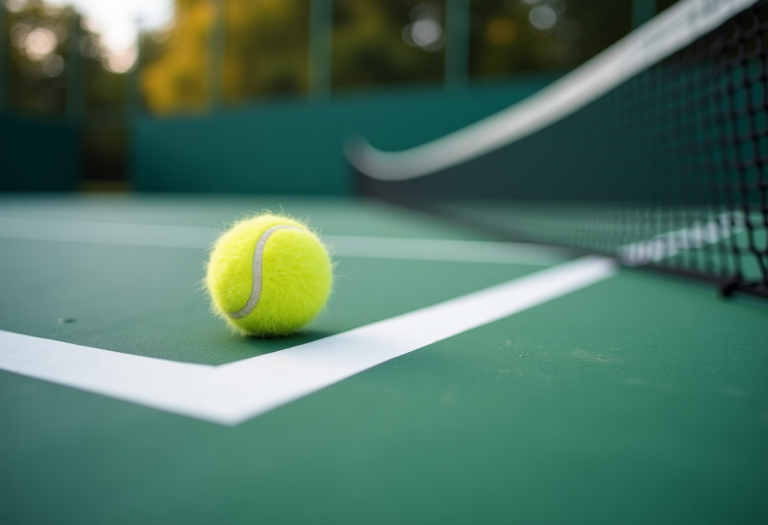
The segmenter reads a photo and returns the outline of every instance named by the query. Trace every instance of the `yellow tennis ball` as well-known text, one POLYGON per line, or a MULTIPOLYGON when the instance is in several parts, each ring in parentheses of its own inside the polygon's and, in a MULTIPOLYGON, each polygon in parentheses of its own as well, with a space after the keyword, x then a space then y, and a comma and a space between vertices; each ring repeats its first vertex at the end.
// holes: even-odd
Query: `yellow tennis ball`
POLYGON ((205 286, 211 297, 213 311, 237 331, 258 336, 276 336, 288 334, 305 325, 319 313, 326 303, 332 287, 332 265, 327 251, 317 236, 302 223, 285 216, 263 214, 237 222, 217 239, 210 256, 206 271, 205 286))

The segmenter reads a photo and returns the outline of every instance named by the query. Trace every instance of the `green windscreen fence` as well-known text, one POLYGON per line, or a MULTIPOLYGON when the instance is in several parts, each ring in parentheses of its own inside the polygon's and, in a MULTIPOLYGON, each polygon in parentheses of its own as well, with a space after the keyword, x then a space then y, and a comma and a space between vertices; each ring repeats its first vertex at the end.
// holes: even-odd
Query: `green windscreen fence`
POLYGON ((29 118, 7 112, 0 112, 0 192, 19 191, 70 191, 77 188, 80 177, 81 164, 79 128, 73 123, 62 119, 51 119, 29 118))

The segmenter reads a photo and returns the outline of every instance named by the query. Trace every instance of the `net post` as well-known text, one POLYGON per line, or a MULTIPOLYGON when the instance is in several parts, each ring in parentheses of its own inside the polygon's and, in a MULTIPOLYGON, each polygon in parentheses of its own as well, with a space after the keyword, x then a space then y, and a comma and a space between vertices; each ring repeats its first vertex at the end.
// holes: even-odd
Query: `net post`
POLYGON ((10 21, 7 12, 7 8, 4 2, 0 2, 0 112, 7 111, 10 107, 10 41, 10 33, 9 29, 10 21))
POLYGON ((333 0, 310 0, 309 46, 309 73, 308 92, 309 98, 316 100, 325 100, 329 98, 331 89, 331 44, 332 34, 333 0))
POLYGON ((82 37, 81 18, 79 14, 73 13, 68 51, 66 89, 67 89, 65 110, 68 119, 74 121, 78 121, 83 118, 85 110, 85 90, 84 81, 85 77, 84 64, 80 50, 80 45, 82 37))
POLYGON ((226 17, 226 0, 209 0, 212 12, 211 21, 208 37, 208 59, 207 63, 208 91, 208 105, 210 111, 215 112, 223 108, 224 90, 224 72, 226 17))
POLYGON ((446 22, 445 70, 444 77, 446 91, 460 91, 466 89, 468 81, 469 19, 469 0, 446 0, 446 22))
POLYGON ((656 0, 632 0, 632 29, 635 29, 652 19, 656 13, 656 0))

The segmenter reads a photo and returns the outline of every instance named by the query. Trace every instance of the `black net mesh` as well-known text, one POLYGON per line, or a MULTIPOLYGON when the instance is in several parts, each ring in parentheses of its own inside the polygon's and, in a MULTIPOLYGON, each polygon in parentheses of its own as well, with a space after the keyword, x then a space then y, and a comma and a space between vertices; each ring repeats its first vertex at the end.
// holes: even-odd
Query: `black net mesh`
POLYGON ((627 265, 643 265, 716 281, 725 293, 738 290, 768 297, 768 132, 768 0, 756 3, 695 42, 555 124, 482 157, 428 176, 402 182, 384 182, 361 176, 363 193, 418 206, 463 220, 513 239, 559 244, 614 256, 627 265))

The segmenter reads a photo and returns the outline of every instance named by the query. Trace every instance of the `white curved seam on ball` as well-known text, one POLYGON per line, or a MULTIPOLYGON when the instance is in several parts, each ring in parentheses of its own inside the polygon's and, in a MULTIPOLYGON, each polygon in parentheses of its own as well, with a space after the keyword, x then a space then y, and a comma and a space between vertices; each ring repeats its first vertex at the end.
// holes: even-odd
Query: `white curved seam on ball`
POLYGON ((273 233, 281 229, 290 229, 302 231, 300 228, 289 225, 278 225, 268 229, 262 234, 257 243, 254 252, 252 268, 252 287, 249 298, 245 305, 237 311, 233 312, 227 312, 228 316, 235 319, 240 319, 249 315, 256 307, 260 299, 262 282, 262 258, 266 243, 273 233))

